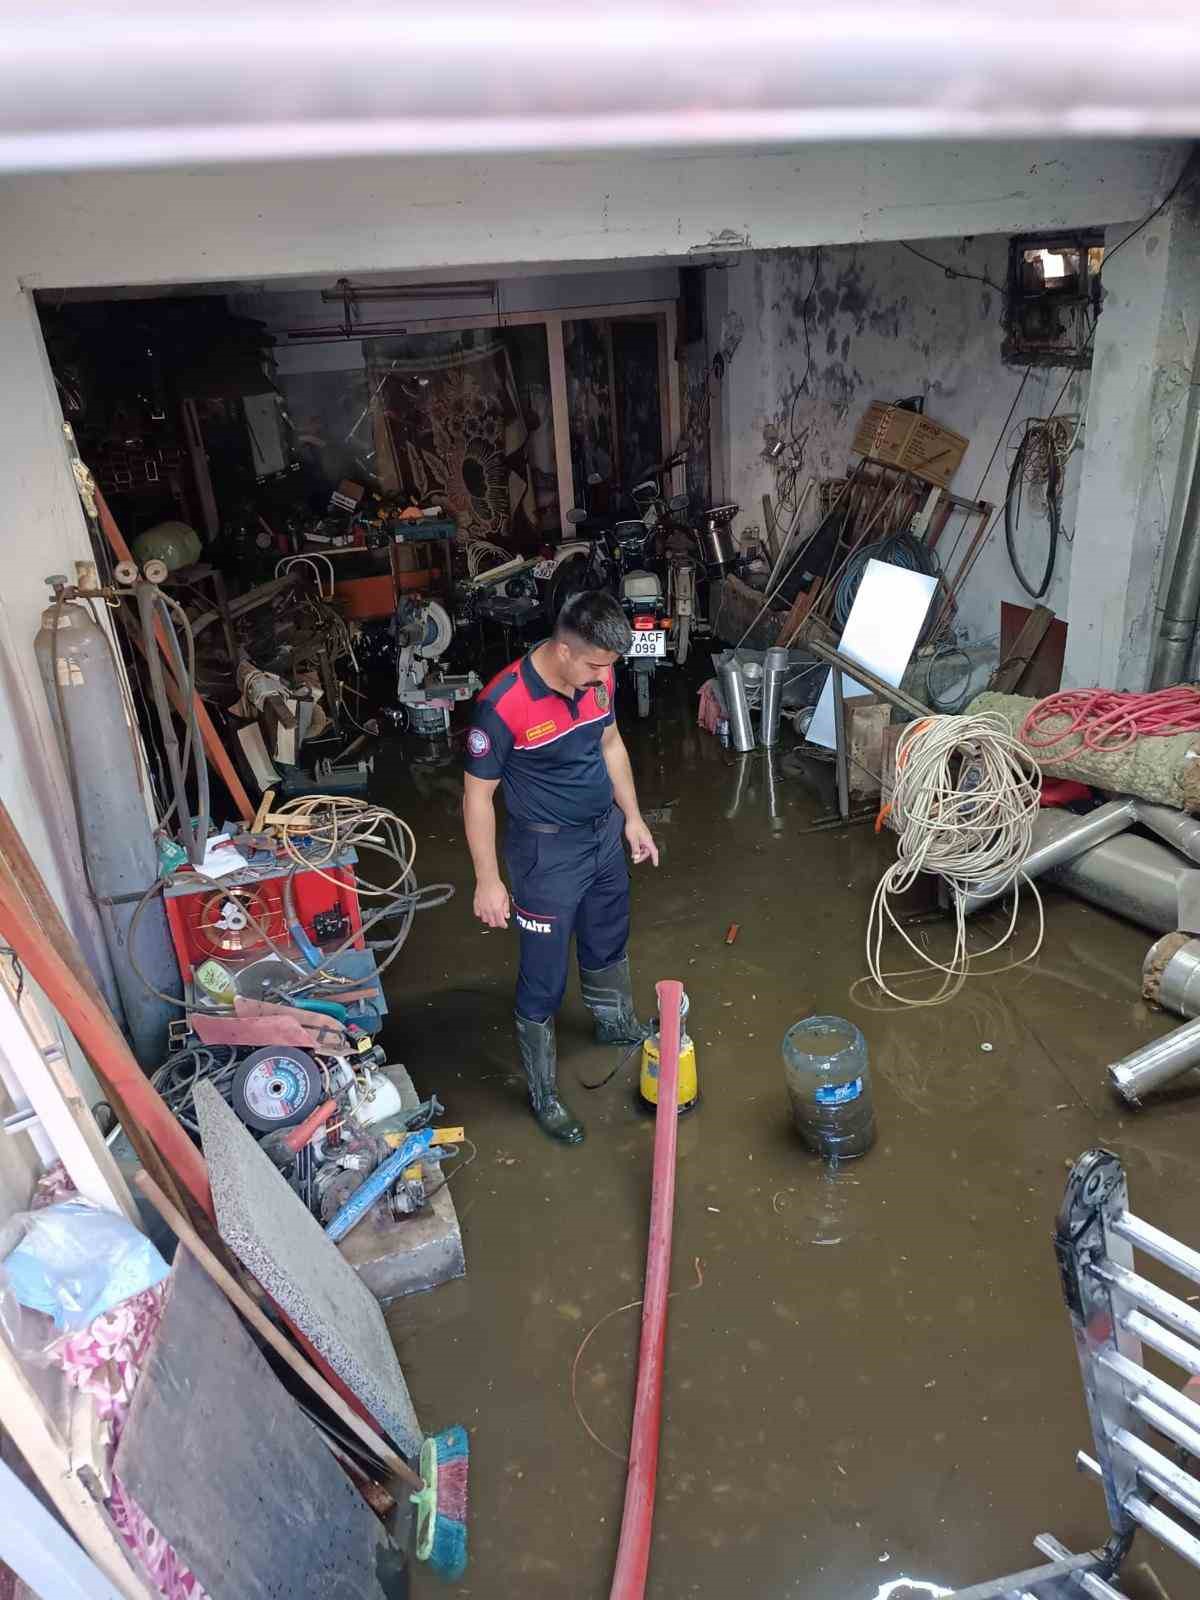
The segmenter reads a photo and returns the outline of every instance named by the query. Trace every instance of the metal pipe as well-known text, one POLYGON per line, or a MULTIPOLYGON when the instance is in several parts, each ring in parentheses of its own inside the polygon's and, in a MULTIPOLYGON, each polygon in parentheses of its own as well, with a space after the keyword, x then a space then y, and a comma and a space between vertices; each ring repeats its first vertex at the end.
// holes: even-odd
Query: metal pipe
POLYGON ((742 670, 737 661, 733 660, 722 664, 717 670, 724 694, 727 714, 729 719, 731 744, 738 753, 744 754, 754 748, 755 740, 742 670))
POLYGON ((1200 868, 1189 866, 1167 847, 1133 834, 1111 838, 1049 872, 1049 880, 1099 906, 1160 933, 1182 928, 1190 932, 1200 921, 1200 868))
MULTIPOLYGON (((1136 804, 1131 798, 1106 803, 1085 816, 1054 808, 1044 808, 1034 821, 1033 844, 1020 869, 1026 878, 1036 878, 1124 831, 1136 820, 1136 804)), ((979 909, 1007 892, 1013 881, 1011 873, 992 880, 964 899, 964 910, 969 913, 979 909)))
POLYGON ((1188 813, 1165 805, 1139 799, 1134 801, 1137 821, 1192 860, 1200 865, 1200 820, 1188 813))
POLYGON ((835 760, 838 814, 844 819, 848 817, 850 809, 848 757, 848 732, 846 722, 843 681, 840 669, 834 666, 832 673, 835 744, 835 760))
MULTIPOLYGON (((1074 1584, 1093 1600, 1126 1600, 1119 1592, 1093 1572, 1075 1572, 1074 1584)), ((1038 1550, 1052 1560, 1061 1560, 1072 1556, 1070 1550, 1052 1535, 1044 1533, 1035 1536, 1033 1543, 1038 1550)), ((1023 1594, 1020 1600, 1026 1600, 1023 1594)))
POLYGON ((1111 1221, 1111 1229, 1118 1236, 1180 1275, 1200 1284, 1200 1252, 1188 1246, 1162 1230, 1127 1211, 1123 1211, 1111 1221))
POLYGON ((927 718, 935 714, 930 708, 901 689, 890 684, 873 672, 815 636, 810 634, 799 641, 808 652, 831 665, 839 667, 856 682, 877 694, 891 705, 915 718, 927 718))
POLYGON ((789 652, 786 648, 772 647, 766 651, 763 670, 761 715, 760 720, 760 743, 767 748, 774 746, 778 741, 783 687, 789 666, 789 652))
POLYGON ((1166 1357, 1194 1377, 1200 1375, 1200 1351, 1196 1347, 1141 1311, 1133 1310, 1121 1319, 1123 1326, 1137 1338, 1166 1357))
POLYGON ((1112 1443, 1135 1462, 1140 1473, 1153 1474, 1158 1481, 1155 1486, 1160 1495, 1193 1520, 1200 1520, 1200 1482, 1183 1468, 1178 1466, 1161 1452, 1128 1429, 1120 1428, 1114 1432, 1112 1443))
POLYGON ((1192 1455, 1200 1458, 1200 1431, 1190 1427, 1144 1395, 1134 1397, 1133 1409, 1149 1424, 1192 1455))
POLYGON ((1193 360, 1171 518, 1178 528, 1172 572, 1156 641, 1150 679, 1151 689, 1173 685, 1183 680, 1188 671, 1197 629, 1197 612, 1200 607, 1200 427, 1200 341, 1193 360))
POLYGON ((1144 961, 1142 993, 1145 999, 1185 1018, 1200 1017, 1200 941, 1178 932, 1170 932, 1151 946, 1144 961))
POLYGON ((1145 1094, 1161 1087, 1200 1063, 1200 1020, 1193 1020, 1163 1037, 1139 1048, 1118 1062, 1108 1066, 1107 1073, 1111 1084, 1128 1104, 1138 1106, 1145 1094))
MULTIPOLYGON (((1200 1541, 1163 1513, 1135 1494, 1127 1497, 1124 1502, 1124 1509, 1133 1520, 1194 1566, 1200 1567, 1200 1541)), ((1080 1450, 1075 1458, 1079 1466, 1103 1483, 1104 1475, 1099 1463, 1080 1450)))
POLYGON ((1140 1364, 1112 1349, 1102 1351, 1098 1358, 1099 1364, 1118 1380, 1132 1396, 1146 1398, 1186 1426, 1200 1433, 1200 1408, 1181 1391, 1148 1371, 1140 1364))
POLYGON ((1092 1264, 1091 1271, 1100 1281, 1109 1285, 1132 1300, 1135 1305, 1191 1339, 1200 1349, 1200 1313, 1174 1295, 1133 1271, 1104 1258, 1092 1264))

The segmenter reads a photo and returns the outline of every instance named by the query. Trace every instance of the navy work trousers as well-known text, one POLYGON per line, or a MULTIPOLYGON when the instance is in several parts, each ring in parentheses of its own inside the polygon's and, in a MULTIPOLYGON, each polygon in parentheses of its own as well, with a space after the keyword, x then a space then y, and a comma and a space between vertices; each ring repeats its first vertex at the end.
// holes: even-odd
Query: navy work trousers
POLYGON ((629 931, 629 877, 623 841, 623 815, 615 805, 593 823, 548 834, 510 823, 505 843, 505 859, 511 883, 513 915, 520 937, 520 959, 516 1001, 518 1015, 540 1023, 556 1014, 565 992, 572 932, 576 937, 580 968, 599 971, 625 955, 629 931))

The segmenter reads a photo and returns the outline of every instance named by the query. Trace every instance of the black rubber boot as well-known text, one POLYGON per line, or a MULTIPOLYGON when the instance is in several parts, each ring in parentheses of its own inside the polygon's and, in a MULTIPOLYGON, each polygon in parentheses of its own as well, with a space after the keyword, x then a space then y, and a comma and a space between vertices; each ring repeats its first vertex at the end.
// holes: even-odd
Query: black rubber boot
POLYGON ((582 998, 595 1018, 595 1035, 597 1043, 633 1046, 642 1043, 654 1030, 638 1020, 634 1007, 629 959, 627 955, 599 971, 580 968, 582 998))
POLYGON ((585 1136, 584 1128, 557 1096, 557 1064, 555 1024, 553 1017, 542 1023, 535 1022, 516 1014, 515 1019, 519 1050, 529 1089, 531 1107, 538 1123, 550 1137, 570 1145, 580 1144, 585 1136))

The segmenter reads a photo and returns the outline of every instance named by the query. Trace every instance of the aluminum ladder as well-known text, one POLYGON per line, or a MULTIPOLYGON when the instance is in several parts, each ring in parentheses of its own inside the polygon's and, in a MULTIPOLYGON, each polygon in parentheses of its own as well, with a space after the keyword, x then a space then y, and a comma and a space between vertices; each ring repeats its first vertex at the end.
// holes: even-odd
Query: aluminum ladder
POLYGON ((1143 1364, 1143 1346, 1151 1347, 1189 1377, 1200 1376, 1200 1310, 1139 1274, 1134 1254, 1139 1251, 1200 1286, 1200 1254, 1129 1212, 1126 1176, 1119 1157, 1102 1149, 1083 1154, 1072 1169, 1056 1224, 1055 1248, 1078 1356, 1093 1435, 1093 1453, 1078 1452, 1077 1465, 1101 1481, 1112 1532, 1102 1549, 1074 1555, 1049 1533, 1033 1541, 1048 1563, 954 1592, 956 1600, 1126 1600, 1115 1582, 1137 1532, 1141 1529, 1200 1571, 1200 1480, 1180 1462, 1191 1457, 1200 1468, 1200 1406, 1179 1389, 1151 1374, 1143 1364))

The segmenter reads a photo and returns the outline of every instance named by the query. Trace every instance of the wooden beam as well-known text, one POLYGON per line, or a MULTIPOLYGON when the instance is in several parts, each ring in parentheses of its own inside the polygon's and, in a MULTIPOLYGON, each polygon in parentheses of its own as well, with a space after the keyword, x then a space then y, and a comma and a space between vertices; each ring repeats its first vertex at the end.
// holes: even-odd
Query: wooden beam
POLYGON ((57 1422, 30 1383, 22 1367, 5 1340, 0 1337, 0 1424, 12 1439, 66 1524, 95 1564, 124 1600, 156 1600, 157 1591, 150 1588, 134 1571, 107 1512, 70 1468, 69 1444, 57 1422))
POLYGON ((16 977, 7 963, 0 963, 0 1052, 25 1093, 29 1105, 79 1193, 96 1204, 122 1213, 140 1228, 137 1209, 124 1178, 80 1092, 60 1045, 27 986, 18 1005, 16 977))
POLYGON ((0 801, 0 933, 74 1034, 140 1160, 172 1195, 180 1182, 209 1217, 213 1211, 205 1163, 197 1150, 142 1071, 85 964, 77 944, 50 897, 34 863, 28 857, 6 809, 0 801))
POLYGON ((1003 693, 1015 693, 1055 618, 1051 609, 1039 603, 1029 614, 1010 650, 993 675, 989 687, 993 691, 1003 693))
POLYGON ((575 494, 570 444, 570 420, 562 313, 553 313, 545 316, 550 382, 552 418, 561 527, 564 538, 571 535, 571 525, 566 521, 567 512, 573 506, 575 494))
POLYGON ((783 622, 776 640, 777 647, 788 647, 795 638, 809 612, 818 598, 822 589, 824 580, 816 577, 807 592, 798 594, 783 622))

